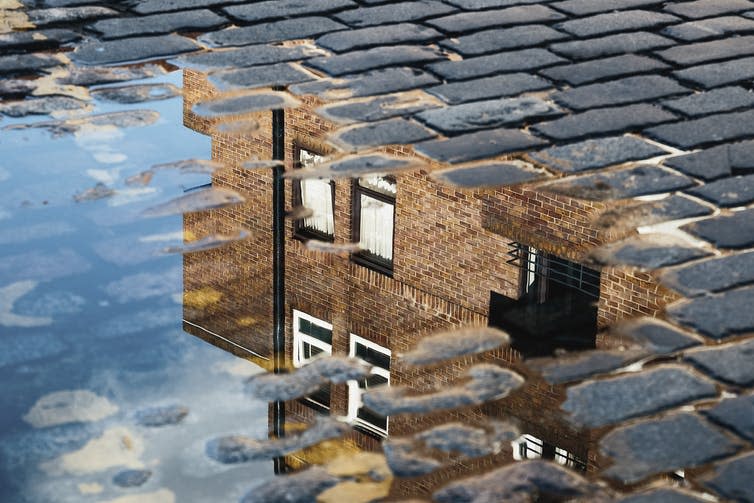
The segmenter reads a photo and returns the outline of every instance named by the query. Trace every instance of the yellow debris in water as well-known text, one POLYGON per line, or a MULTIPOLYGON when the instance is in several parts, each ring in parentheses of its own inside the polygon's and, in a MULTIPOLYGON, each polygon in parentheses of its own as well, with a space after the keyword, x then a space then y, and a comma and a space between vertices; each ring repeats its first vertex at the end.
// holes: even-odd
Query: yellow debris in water
POLYGON ((222 293, 210 287, 205 287, 198 290, 184 292, 183 300, 184 306, 194 308, 203 309, 215 304, 219 303, 223 295, 222 293))

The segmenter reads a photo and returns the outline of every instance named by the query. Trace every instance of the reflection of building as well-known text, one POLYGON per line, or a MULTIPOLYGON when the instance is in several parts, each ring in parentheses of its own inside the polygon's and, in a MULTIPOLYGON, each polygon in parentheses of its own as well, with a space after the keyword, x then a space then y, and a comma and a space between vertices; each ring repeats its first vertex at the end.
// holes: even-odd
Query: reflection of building
MULTIPOLYGON (((352 418, 363 435, 354 433, 354 442, 371 447, 388 431, 395 436, 446 420, 453 415, 382 419, 359 405, 363 388, 388 382, 424 390, 448 385, 471 363, 491 359, 514 365, 523 355, 548 354, 558 347, 578 349, 611 345, 597 331, 617 319, 657 312, 673 296, 652 282, 650 276, 605 269, 598 271, 578 263, 585 251, 604 241, 592 222, 603 206, 517 188, 463 191, 436 183, 428 175, 437 166, 431 163, 424 169, 393 176, 330 180, 287 181, 288 208, 303 205, 314 211, 312 215, 287 225, 285 265, 286 361, 296 368, 321 353, 358 356, 376 366, 372 375, 363 382, 329 387, 286 407, 287 418, 308 418, 319 411, 352 418), (463 360, 463 364, 427 370, 407 370, 391 358, 413 347, 418 338, 438 330, 489 323, 502 327, 514 336, 513 348, 463 360), (364 251, 346 256, 307 249, 301 241, 313 239, 341 244, 360 242, 364 251)), ((264 357, 271 358, 271 323, 272 174, 268 171, 242 169, 241 163, 251 157, 272 158, 270 113, 257 116, 262 129, 246 138, 213 135, 212 156, 229 167, 215 174, 213 184, 238 190, 248 201, 245 205, 185 218, 186 230, 198 235, 211 226, 249 228, 252 238, 221 249, 185 258, 186 289, 215 288, 223 294, 214 312, 197 323, 208 341, 215 333, 264 357)), ((536 382, 506 399, 459 413, 519 418, 526 436, 518 441, 518 451, 501 453, 499 459, 546 457, 586 470, 595 460, 588 447, 589 434, 575 431, 556 413, 564 394, 560 388, 536 382)), ((315 164, 334 151, 324 140, 334 126, 312 112, 321 102, 304 97, 302 107, 285 112, 286 170, 315 164)), ((202 74, 186 70, 184 84, 188 124, 208 132, 208 124, 190 114, 190 104, 211 93, 202 74)), ((393 155, 414 157, 410 147, 392 147, 384 150, 393 155)), ((214 342, 233 350, 225 341, 214 342)))

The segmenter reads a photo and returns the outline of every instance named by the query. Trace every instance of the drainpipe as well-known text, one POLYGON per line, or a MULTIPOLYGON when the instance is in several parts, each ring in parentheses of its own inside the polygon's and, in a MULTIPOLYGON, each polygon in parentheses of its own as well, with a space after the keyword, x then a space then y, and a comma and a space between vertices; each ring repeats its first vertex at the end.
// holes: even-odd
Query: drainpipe
MULTIPOLYGON (((274 373, 278 374, 284 371, 285 355, 285 257, 285 202, 284 167, 280 165, 273 168, 273 263, 273 321, 274 325, 273 344, 274 373)), ((285 161, 284 109, 272 110, 272 156, 274 160, 285 161)), ((285 403, 277 400, 273 405, 273 432, 276 438, 284 437, 285 411, 285 403)), ((280 457, 274 459, 274 470, 276 474, 286 473, 284 458, 280 457)))

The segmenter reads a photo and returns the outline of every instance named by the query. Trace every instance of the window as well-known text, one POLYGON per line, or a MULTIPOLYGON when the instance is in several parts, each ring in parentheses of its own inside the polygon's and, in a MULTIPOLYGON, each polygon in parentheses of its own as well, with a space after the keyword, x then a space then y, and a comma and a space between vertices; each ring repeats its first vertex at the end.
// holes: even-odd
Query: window
MULTIPOLYGON (((305 365, 318 356, 332 354, 332 325, 324 321, 306 314, 300 311, 293 310, 293 365, 298 368, 305 365)), ((318 409, 330 409, 330 388, 328 383, 316 392, 303 399, 303 402, 318 409)))
POLYGON ((354 240, 358 241, 364 250, 354 255, 354 260, 359 263, 375 269, 386 274, 391 274, 393 265, 393 246, 395 203, 397 188, 395 179, 391 177, 374 176, 358 179, 355 185, 353 202, 354 206, 353 217, 354 240))
POLYGON ((389 385, 390 377, 390 350, 351 333, 349 355, 360 359, 373 367, 370 374, 364 379, 360 381, 348 381, 349 392, 348 413, 348 419, 368 432, 381 436, 386 436, 388 428, 388 418, 380 415, 363 405, 361 398, 364 391, 372 387, 384 385, 389 385))
MULTIPOLYGON (((294 205, 301 205, 314 211, 312 216, 295 222, 294 227, 296 236, 304 238, 312 238, 330 241, 334 240, 334 184, 331 180, 309 179, 302 179, 295 182, 293 186, 294 198, 294 205)), ((322 155, 297 147, 296 152, 297 167, 302 168, 310 167, 323 162, 325 159, 322 155)))
POLYGON ((546 442, 532 435, 525 434, 512 442, 513 448, 513 456, 515 460, 538 459, 547 459, 552 460, 563 466, 586 472, 587 467, 586 462, 567 451, 546 442))

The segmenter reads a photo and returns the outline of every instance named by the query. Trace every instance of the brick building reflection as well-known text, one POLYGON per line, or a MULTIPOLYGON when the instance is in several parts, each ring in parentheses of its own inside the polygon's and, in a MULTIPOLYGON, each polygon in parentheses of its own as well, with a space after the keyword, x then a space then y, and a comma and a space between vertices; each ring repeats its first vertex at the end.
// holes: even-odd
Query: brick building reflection
MULTIPOLYGON (((368 361, 376 370, 363 382, 329 386, 306 398, 284 404, 287 424, 310 423, 317 413, 348 417, 356 427, 340 448, 376 449, 384 436, 399 436, 457 419, 515 418, 524 434, 500 454, 455 464, 392 490, 403 496, 429 491, 457 475, 519 459, 544 457, 583 471, 594 472, 599 462, 590 443, 593 433, 575 430, 557 410, 564 397, 563 389, 532 377, 524 388, 502 400, 463 410, 418 416, 380 417, 360 404, 361 390, 386 383, 408 385, 418 391, 444 388, 473 363, 489 361, 519 369, 522 357, 552 354, 557 347, 571 350, 617 346, 622 342, 602 335, 601 329, 620 319, 655 314, 674 297, 645 275, 606 268, 598 270, 579 263, 587 249, 621 236, 600 231, 593 222, 605 206, 519 188, 462 191, 437 183, 428 174, 439 166, 432 165, 394 176, 286 182, 287 208, 306 206, 314 212, 302 220, 288 221, 285 234, 286 363, 293 369, 322 354, 353 355, 368 361), (421 370, 403 368, 396 356, 411 349, 422 336, 441 330, 491 324, 502 328, 513 336, 512 347, 436 368, 421 370), (306 248, 308 238, 340 245, 359 241, 362 252, 338 255, 306 248)), ((203 74, 184 70, 184 121, 187 127, 212 135, 212 158, 228 166, 213 175, 212 185, 234 189, 247 198, 243 206, 185 215, 184 233, 195 236, 242 227, 251 231, 249 239, 214 250, 184 256, 184 327, 189 333, 270 368, 272 357, 272 176, 269 170, 246 170, 240 165, 250 158, 272 158, 272 128, 270 112, 253 115, 261 129, 243 137, 212 133, 212 123, 191 113, 191 105, 214 94, 203 74)), ((285 111, 286 171, 317 164, 334 152, 325 137, 336 127, 313 112, 323 103, 307 97, 300 108, 285 111)), ((312 448, 286 460, 293 467, 323 455, 312 448)), ((414 158, 411 148, 401 146, 382 149, 389 154, 414 158)))

